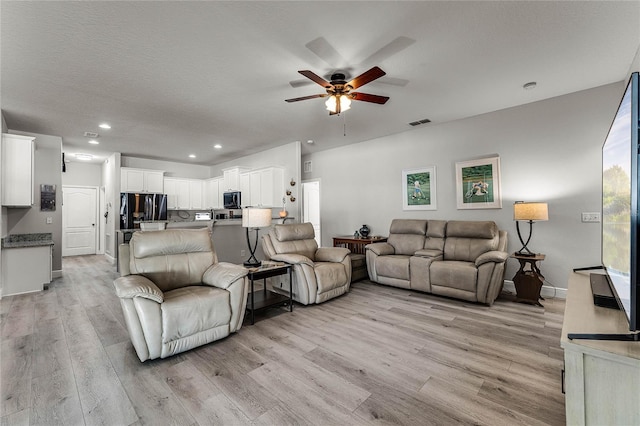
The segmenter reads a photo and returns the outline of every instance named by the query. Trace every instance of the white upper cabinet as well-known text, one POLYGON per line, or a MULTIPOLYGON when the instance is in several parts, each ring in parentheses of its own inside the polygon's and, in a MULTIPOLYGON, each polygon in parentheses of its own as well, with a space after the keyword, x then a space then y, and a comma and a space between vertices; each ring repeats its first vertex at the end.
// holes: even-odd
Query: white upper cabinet
POLYGON ((250 189, 250 198, 252 206, 277 207, 281 205, 284 194, 284 172, 282 168, 278 167, 270 167, 253 171, 249 173, 250 189))
POLYGON ((34 160, 35 138, 27 136, 8 134, 2 134, 2 205, 12 207, 31 207, 34 203, 34 160))
POLYGON ((200 209, 204 209, 203 198, 203 180, 197 179, 189 179, 189 198, 190 202, 189 202, 191 210, 200 209))
POLYGON ((122 167, 121 170, 121 192, 161 193, 165 193, 164 186, 164 171, 138 169, 122 167))
POLYGON ((211 209, 219 209, 223 207, 222 198, 222 193, 220 190, 220 186, 223 180, 222 176, 215 178, 211 178, 204 181, 204 186, 203 190, 204 194, 204 208, 211 209))
POLYGON ((170 210, 197 210, 206 208, 203 198, 204 181, 200 179, 177 178, 167 177, 164 180, 164 189, 167 196, 167 208, 170 210))
POLYGON ((238 167, 235 167, 223 170, 223 185, 222 192, 233 191, 240 191, 240 175, 244 173, 249 171, 249 169, 238 167))
POLYGON ((242 173, 240 176, 241 206, 243 207, 252 206, 251 197, 251 186, 250 179, 251 173, 242 173))

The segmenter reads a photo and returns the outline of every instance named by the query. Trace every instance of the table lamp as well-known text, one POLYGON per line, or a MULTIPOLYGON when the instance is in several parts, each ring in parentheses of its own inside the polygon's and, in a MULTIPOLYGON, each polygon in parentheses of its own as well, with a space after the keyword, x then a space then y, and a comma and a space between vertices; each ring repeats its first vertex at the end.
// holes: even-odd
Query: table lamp
POLYGON ((251 267, 255 267, 260 265, 260 263, 255 257, 255 252, 257 248, 259 228, 271 226, 272 220, 272 211, 268 208, 244 208, 242 211, 242 227, 246 228, 246 236, 247 242, 250 252, 250 258, 244 262, 244 266, 251 267), (250 240, 249 231, 252 227, 255 231, 256 235, 254 244, 252 248, 250 240))
POLYGON ((526 202, 518 201, 514 203, 514 219, 516 222, 516 228, 519 239, 523 246, 520 250, 516 252, 516 255, 523 256, 535 256, 536 254, 531 252, 527 247, 532 235, 532 225, 534 221, 548 221, 548 207, 547 203, 535 202, 526 202), (519 221, 529 221, 529 235, 525 243, 523 240, 519 227, 519 221))

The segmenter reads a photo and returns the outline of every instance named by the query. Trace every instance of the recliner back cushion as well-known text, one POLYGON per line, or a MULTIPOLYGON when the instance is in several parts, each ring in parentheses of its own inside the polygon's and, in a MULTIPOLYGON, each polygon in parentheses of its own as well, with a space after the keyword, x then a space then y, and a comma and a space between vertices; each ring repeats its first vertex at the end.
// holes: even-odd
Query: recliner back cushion
POLYGON ((417 251, 424 247, 425 240, 425 236, 427 229, 427 220, 398 219, 394 219, 391 224, 390 229, 390 233, 387 242, 394 247, 396 255, 412 255, 417 251))
POLYGON ((442 251, 444 247, 446 232, 447 221, 439 220, 429 220, 427 227, 426 238, 424 246, 424 249, 430 249, 442 251))
POLYGON ((482 254, 488 251, 497 250, 499 245, 499 234, 497 225, 491 221, 448 221, 446 229, 446 239, 444 249, 444 260, 453 260, 473 262, 482 254))
POLYGON ((287 254, 292 253, 304 255, 315 262, 315 254, 318 248, 313 227, 310 223, 301 223, 303 224, 279 225, 275 225, 269 233, 274 250, 278 254, 287 254))
POLYGON ((218 261, 213 247, 210 232, 207 228, 195 230, 170 230, 134 233, 130 242, 130 273, 139 274, 151 279, 163 292, 190 285, 201 284, 202 277, 207 268, 218 261))

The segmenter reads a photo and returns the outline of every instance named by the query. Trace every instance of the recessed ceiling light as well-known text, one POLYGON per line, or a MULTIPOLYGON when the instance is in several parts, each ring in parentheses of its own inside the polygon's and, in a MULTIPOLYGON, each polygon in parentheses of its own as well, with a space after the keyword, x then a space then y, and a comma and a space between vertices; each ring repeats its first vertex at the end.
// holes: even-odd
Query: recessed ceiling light
POLYGON ((535 88, 536 88, 537 84, 536 82, 529 82, 523 85, 523 89, 527 90, 531 90, 535 88))
POLYGON ((307 144, 312 144, 315 142, 312 140, 307 140, 307 144))
POLYGON ((189 154, 188 157, 191 158, 196 158, 196 155, 194 154, 189 154))
POLYGON ((96 140, 89 140, 88 143, 90 144, 97 145, 100 143, 96 140))
POLYGON ((222 147, 223 146, 219 144, 215 144, 213 147, 216 149, 221 149, 222 147))
POLYGON ((75 155, 74 153, 75 158, 79 160, 88 161, 93 159, 93 155, 89 154, 80 153, 76 153, 75 155))
POLYGON ((100 125, 99 123, 99 127, 103 129, 111 129, 111 126, 109 124, 105 123, 101 123, 100 125))

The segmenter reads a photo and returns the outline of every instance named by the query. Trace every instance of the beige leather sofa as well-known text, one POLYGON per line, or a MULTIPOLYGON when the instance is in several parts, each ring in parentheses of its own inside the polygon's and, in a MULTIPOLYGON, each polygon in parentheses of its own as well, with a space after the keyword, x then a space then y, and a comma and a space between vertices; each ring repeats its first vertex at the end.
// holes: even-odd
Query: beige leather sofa
POLYGON ((507 232, 499 230, 493 221, 451 221, 394 219, 391 224, 388 242, 366 245, 366 254, 367 266, 370 278, 374 282, 492 305, 502 289, 507 257, 507 232))
MULTIPOLYGON (((284 262, 293 265, 293 299, 302 304, 320 303, 348 292, 351 279, 351 263, 348 248, 326 247, 318 248, 316 241, 313 226, 309 223, 302 224, 292 224, 274 225, 268 233, 262 237, 262 245, 265 255, 272 260, 284 262)), ((288 290, 288 285, 281 288, 275 287, 276 291, 284 292, 288 290)))
POLYGON ((225 337, 240 329, 244 318, 248 288, 247 269, 241 266, 225 263, 219 263, 213 246, 209 229, 177 229, 173 230, 134 233, 129 244, 120 246, 119 257, 121 276, 114 281, 116 292, 120 300, 129 334, 140 361, 170 356, 225 337))

